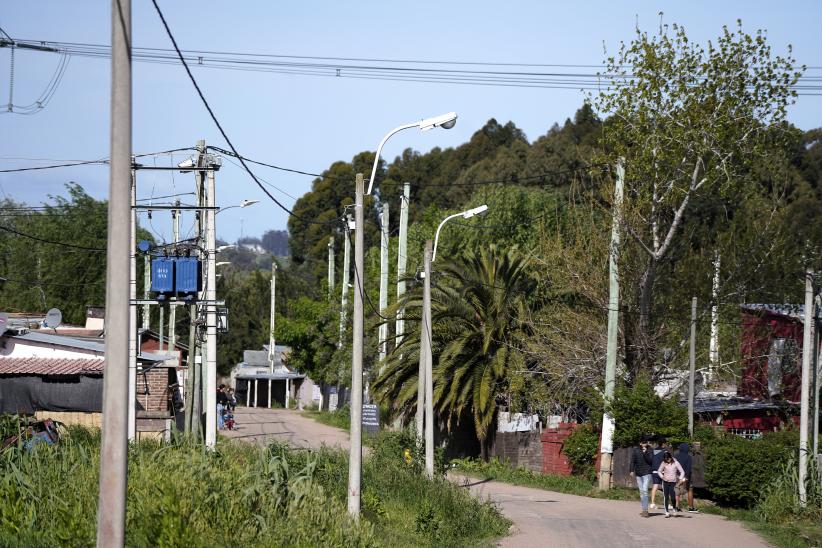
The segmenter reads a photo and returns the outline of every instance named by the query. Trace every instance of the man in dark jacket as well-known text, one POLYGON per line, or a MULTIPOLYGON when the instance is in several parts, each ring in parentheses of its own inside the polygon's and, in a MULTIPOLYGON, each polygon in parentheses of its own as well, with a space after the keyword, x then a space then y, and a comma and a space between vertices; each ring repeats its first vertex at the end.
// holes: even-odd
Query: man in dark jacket
POLYGON ((694 506, 692 479, 692 466, 693 462, 690 453, 690 449, 689 444, 684 442, 679 445, 678 451, 674 457, 681 465, 685 473, 684 477, 685 481, 679 484, 677 488, 676 506, 677 510, 681 512, 681 507, 682 499, 687 496, 688 507, 688 511, 693 513, 697 511, 694 506))
POLYGON ((634 448, 631 456, 630 473, 634 475, 636 479, 637 486, 640 492, 642 511, 640 515, 643 517, 649 517, 648 506, 648 491, 651 485, 652 471, 651 467, 652 461, 652 451, 647 437, 643 437, 639 446, 634 448))

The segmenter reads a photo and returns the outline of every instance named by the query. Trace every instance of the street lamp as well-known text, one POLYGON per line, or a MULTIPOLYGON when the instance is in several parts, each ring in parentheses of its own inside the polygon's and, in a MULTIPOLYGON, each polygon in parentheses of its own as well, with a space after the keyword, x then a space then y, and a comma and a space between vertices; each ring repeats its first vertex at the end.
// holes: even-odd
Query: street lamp
POLYGON ((259 200, 251 200, 245 199, 239 204, 221 208, 217 211, 217 215, 218 214, 229 209, 236 208, 243 208, 259 203, 259 200))
POLYGON ((215 267, 226 266, 224 265, 228 265, 232 264, 228 261, 220 261, 222 262, 217 262, 215 265, 215 267))
POLYGON ((424 266, 424 287, 420 361, 418 385, 418 412, 417 417, 418 429, 422 426, 421 422, 422 416, 419 411, 423 401, 425 410, 424 424, 425 442, 425 458, 426 472, 429 478, 433 478, 434 468, 434 426, 433 403, 433 357, 432 334, 431 295, 431 264, 434 260, 440 231, 446 222, 457 217, 470 218, 487 211, 488 207, 486 204, 446 217, 438 226, 433 244, 431 240, 427 240, 425 245, 424 266))
POLYGON ((458 116, 454 111, 446 114, 425 119, 414 123, 398 126, 385 135, 378 146, 367 190, 364 195, 370 195, 379 161, 381 150, 388 139, 395 134, 403 130, 418 127, 422 131, 427 131, 436 127, 440 127, 444 129, 450 129, 454 127, 458 116))
POLYGON ((360 510, 362 443, 362 415, 363 383, 362 374, 364 331, 363 291, 364 255, 364 213, 363 209, 364 195, 371 193, 381 152, 385 143, 391 136, 400 131, 416 127, 423 131, 438 127, 449 129, 455 126, 457 113, 449 113, 396 127, 384 136, 377 149, 367 191, 364 192, 363 174, 357 174, 355 189, 355 224, 354 299, 352 357, 352 376, 350 409, 351 413, 350 428, 350 449, 347 504, 349 512, 355 520, 359 518, 360 510))

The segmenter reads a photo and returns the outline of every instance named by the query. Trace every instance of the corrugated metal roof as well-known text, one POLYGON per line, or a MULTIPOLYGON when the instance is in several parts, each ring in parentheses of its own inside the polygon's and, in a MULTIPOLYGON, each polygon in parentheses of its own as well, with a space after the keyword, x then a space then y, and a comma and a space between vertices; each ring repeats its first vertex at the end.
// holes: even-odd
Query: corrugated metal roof
POLYGON ((70 337, 39 332, 30 331, 25 333, 11 336, 13 338, 37 343, 46 344, 103 353, 105 350, 105 345, 101 342, 79 339, 70 337))
POLYGON ((67 375, 90 374, 102 374, 104 366, 104 358, 82 358, 78 359, 58 358, 39 358, 35 357, 25 358, 15 358, 1 357, 0 362, 0 375, 20 374, 31 375, 67 375))
POLYGON ((776 315, 793 318, 802 321, 804 320, 804 304, 777 304, 753 303, 740 305, 743 310, 760 313, 776 315))

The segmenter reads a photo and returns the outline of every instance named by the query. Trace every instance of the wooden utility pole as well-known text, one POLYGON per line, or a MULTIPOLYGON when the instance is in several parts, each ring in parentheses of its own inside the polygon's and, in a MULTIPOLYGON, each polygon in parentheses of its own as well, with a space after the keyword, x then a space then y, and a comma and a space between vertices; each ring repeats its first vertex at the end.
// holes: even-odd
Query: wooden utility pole
POLYGON ((607 410, 613 398, 618 347, 619 309, 619 285, 618 264, 621 230, 624 175, 624 158, 619 158, 616 167, 616 177, 613 210, 612 215, 612 228, 611 243, 609 253, 609 296, 606 361, 606 367, 604 389, 604 397, 606 412, 604 413, 600 451, 601 455, 598 486, 600 490, 610 490, 611 478, 611 467, 613 448, 613 435, 615 428, 614 419, 607 410))
POLYGON ((130 310, 129 295, 130 255, 133 251, 130 226, 122 221, 131 215, 132 131, 131 0, 113 0, 111 4, 111 59, 110 172, 107 228, 106 285, 106 338, 105 353, 106 373, 103 380, 102 436, 100 450, 99 494, 97 513, 97 548, 124 547, 125 540, 129 393, 128 388, 130 310))

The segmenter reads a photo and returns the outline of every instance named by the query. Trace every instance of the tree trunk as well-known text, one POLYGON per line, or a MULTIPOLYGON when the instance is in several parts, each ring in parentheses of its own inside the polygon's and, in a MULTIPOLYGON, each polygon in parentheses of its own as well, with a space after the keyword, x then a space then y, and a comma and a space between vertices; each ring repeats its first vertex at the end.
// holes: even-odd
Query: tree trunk
POLYGON ((652 320, 651 316, 653 301, 653 292, 657 271, 657 259, 650 257, 639 283, 638 292, 638 309, 636 317, 633 323, 635 327, 631 334, 630 346, 627 353, 631 357, 628 361, 628 373, 632 382, 639 377, 653 372, 655 353, 655 345, 652 330, 652 320))

